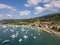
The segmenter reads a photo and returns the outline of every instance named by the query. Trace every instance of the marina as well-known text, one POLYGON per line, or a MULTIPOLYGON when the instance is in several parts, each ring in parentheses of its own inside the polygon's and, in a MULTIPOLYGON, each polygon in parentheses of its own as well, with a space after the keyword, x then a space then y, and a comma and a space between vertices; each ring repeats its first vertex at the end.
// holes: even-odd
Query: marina
POLYGON ((53 42, 53 45, 60 44, 60 38, 59 37, 53 36, 52 35, 46 32, 44 32, 42 29, 41 31, 34 30, 30 28, 27 28, 27 27, 19 27, 19 28, 18 27, 15 27, 15 29, 11 28, 11 27, 7 27, 7 26, 4 28, 2 26, 0 26, 0 45, 5 45, 5 44, 8 44, 8 45, 30 45, 31 44, 31 45, 37 45, 38 44, 38 45, 49 45, 49 44, 52 45, 52 42, 53 42), (6 28, 7 28, 8 31, 6 31, 6 33, 3 33, 4 30, 6 30, 6 28), (15 32, 13 32, 9 30, 14 30, 15 32), (22 31, 22 28, 26 31, 22 31), (28 30, 28 32, 27 33, 25 33, 28 30), (5 29, 3 30, 3 29, 5 29), (6 37, 4 38, 4 37, 6 37), (48 40, 50 40, 48 41, 48 40), (41 31, 42 31, 42 32, 41 31), (7 39, 7 40, 6 40, 7 39), (54 41, 54 42, 53 41, 54 41), (16 42, 16 43, 15 42, 16 42))

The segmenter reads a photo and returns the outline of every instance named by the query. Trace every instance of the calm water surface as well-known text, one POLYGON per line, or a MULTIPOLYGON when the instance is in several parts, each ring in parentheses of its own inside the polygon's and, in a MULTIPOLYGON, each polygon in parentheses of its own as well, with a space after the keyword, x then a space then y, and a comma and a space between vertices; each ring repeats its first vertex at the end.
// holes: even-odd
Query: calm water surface
POLYGON ((4 27, 0 26, 0 45, 60 45, 60 37, 57 37, 47 33, 43 31, 38 31, 30 28, 24 27, 4 27), (18 34, 16 35, 18 36, 13 39, 11 36, 14 34, 18 34), (9 40, 9 42, 5 43, 2 42, 6 40, 9 40), (24 39, 24 35, 27 35, 25 37, 27 36, 27 38, 25 38, 24 39), (19 40, 19 39, 22 39, 20 43, 19 40))

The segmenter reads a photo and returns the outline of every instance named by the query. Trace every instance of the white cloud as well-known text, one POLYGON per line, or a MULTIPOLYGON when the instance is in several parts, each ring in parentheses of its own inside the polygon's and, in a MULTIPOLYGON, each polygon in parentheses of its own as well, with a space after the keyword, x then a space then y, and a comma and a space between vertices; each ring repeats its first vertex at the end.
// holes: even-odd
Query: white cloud
POLYGON ((0 19, 4 19, 7 18, 5 19, 12 17, 12 15, 14 15, 16 11, 17 10, 13 7, 5 4, 0 4, 0 9, 5 10, 3 9, 8 9, 9 12, 5 13, 6 14, 3 13, 0 14, 1 18, 2 17, 2 18, 0 19), (2 14, 4 14, 2 16, 1 15, 2 14))
POLYGON ((44 8, 46 8, 46 10, 57 11, 58 11, 58 10, 60 7, 60 1, 53 0, 49 3, 44 5, 44 8))
POLYGON ((36 6, 40 3, 49 3, 54 0, 27 0, 27 3, 24 5, 27 7, 36 6))
POLYGON ((12 17, 12 15, 11 14, 7 14, 8 17, 12 17))
POLYGON ((35 14, 38 14, 43 12, 44 10, 45 12, 45 8, 43 8, 39 6, 35 7, 35 14))
POLYGON ((34 14, 39 14, 47 10, 48 10, 52 11, 57 12, 60 7, 60 0, 43 0, 42 4, 43 3, 45 3, 42 8, 42 6, 38 6, 38 3, 37 6, 33 7, 35 8, 35 10, 34 14), (48 2, 49 2, 49 3, 48 4, 48 2))
POLYGON ((43 3, 48 3, 53 0, 42 0, 43 3))
POLYGON ((50 4, 45 4, 44 6, 45 10, 51 10, 51 11, 55 8, 50 4))
POLYGON ((27 0, 27 3, 25 5, 26 7, 35 6, 39 4, 40 3, 47 3, 48 4, 52 2, 52 3, 57 5, 60 4, 60 0, 27 0))
POLYGON ((47 10, 54 11, 55 12, 59 11, 56 9, 60 8, 60 2, 53 2, 55 3, 45 4, 44 7, 38 6, 35 7, 35 11, 34 14, 39 14, 47 10))
POLYGON ((38 5, 41 1, 42 0, 27 0, 27 3, 24 5, 27 7, 38 5))
POLYGON ((55 8, 60 8, 60 1, 54 1, 50 2, 51 5, 55 8))
POLYGON ((54 4, 55 4, 56 7, 59 3, 60 5, 60 0, 27 0, 27 3, 24 5, 27 7, 36 6, 40 3, 44 3, 48 4, 52 2, 54 4))
POLYGON ((5 9, 3 8, 8 9, 12 11, 16 11, 17 10, 13 7, 8 5, 2 4, 0 4, 0 9, 5 9))
POLYGON ((44 7, 48 8, 52 8, 52 5, 48 4, 45 4, 44 7))
POLYGON ((31 12, 27 10, 23 11, 21 11, 18 13, 22 16, 29 15, 31 12))
POLYGON ((25 4, 26 7, 31 7, 31 5, 29 4, 25 4))

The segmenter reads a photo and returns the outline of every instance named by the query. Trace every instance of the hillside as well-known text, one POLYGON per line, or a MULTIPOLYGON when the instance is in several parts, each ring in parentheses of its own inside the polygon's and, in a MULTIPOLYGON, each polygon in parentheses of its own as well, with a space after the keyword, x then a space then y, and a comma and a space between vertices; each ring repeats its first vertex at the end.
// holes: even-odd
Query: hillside
POLYGON ((41 17, 37 17, 29 19, 9 19, 1 20, 0 23, 5 24, 27 24, 32 23, 36 21, 42 21, 40 22, 45 21, 60 21, 60 13, 55 13, 51 14, 45 15, 41 17))
POLYGON ((54 14, 49 14, 41 17, 35 18, 40 20, 43 21, 60 21, 60 13, 52 13, 54 14))

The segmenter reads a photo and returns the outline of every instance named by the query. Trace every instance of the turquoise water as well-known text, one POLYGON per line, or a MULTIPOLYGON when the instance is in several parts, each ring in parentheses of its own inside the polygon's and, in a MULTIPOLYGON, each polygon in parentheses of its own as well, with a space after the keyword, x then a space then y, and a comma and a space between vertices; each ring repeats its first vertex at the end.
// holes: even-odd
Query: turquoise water
POLYGON ((0 26, 0 45, 60 45, 60 37, 57 37, 47 33, 43 31, 38 31, 30 28, 24 27, 6 27, 4 28, 0 26), (15 32, 18 32, 17 38, 16 36, 14 39, 10 36, 17 33, 15 32), (2 42, 5 40, 11 40, 9 42, 5 43, 2 42), (25 35, 29 36, 28 37, 28 38, 25 39, 24 36, 25 35), (21 43, 20 41, 19 43, 19 39, 22 39, 21 43), (26 31, 21 31, 24 29, 26 31), (34 37, 35 35, 35 39, 34 37), (11 31, 12 30, 14 31, 11 31))

